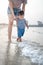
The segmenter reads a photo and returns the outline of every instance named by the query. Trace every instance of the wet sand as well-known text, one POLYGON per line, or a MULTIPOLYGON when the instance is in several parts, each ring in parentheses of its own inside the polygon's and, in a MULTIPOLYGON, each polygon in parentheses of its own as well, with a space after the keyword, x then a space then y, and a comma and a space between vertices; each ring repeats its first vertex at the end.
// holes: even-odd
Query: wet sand
POLYGON ((43 65, 42 61, 43 61, 43 58, 40 59, 42 60, 40 64, 40 60, 38 60, 38 62, 32 62, 32 58, 34 61, 37 60, 36 58, 38 56, 36 55, 36 57, 34 57, 34 54, 37 54, 37 51, 38 51, 39 56, 38 59, 39 59, 40 56, 42 56, 43 57, 43 44, 42 43, 43 43, 43 40, 42 39, 43 39, 43 31, 42 30, 43 28, 40 29, 38 28, 37 30, 36 28, 33 29, 33 28, 32 29, 30 27, 29 30, 26 29, 26 31, 23 37, 23 42, 21 43, 16 42, 16 38, 17 38, 17 28, 16 27, 13 27, 13 31, 12 31, 12 43, 10 43, 10 44, 8 43, 8 32, 7 31, 8 31, 8 27, 6 26, 3 27, 3 26, 0 26, 0 65, 43 65), (29 53, 30 53, 31 57, 29 56, 29 53), (42 53, 39 53, 39 51, 42 53), (31 55, 31 52, 33 55, 31 55), (33 57, 36 59, 33 59, 33 57), (34 53, 33 52, 34 51, 34 53), (16 33, 15 33, 16 32, 16 33), (30 50, 30 51, 29 51, 30 50), (37 51, 36 50, 37 50, 37 51), (39 50, 39 51, 38 51, 39 50), (41 54, 42 54, 42 55, 41 54), (33 56, 33 57, 32 57, 33 56))

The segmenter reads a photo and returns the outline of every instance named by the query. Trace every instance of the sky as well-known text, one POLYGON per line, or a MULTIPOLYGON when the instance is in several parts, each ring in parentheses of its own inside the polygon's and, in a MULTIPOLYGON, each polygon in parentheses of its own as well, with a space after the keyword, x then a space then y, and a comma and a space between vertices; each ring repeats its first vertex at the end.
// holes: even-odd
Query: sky
MULTIPOLYGON (((27 4, 25 10, 26 8, 25 13, 25 17, 27 21, 28 19, 29 23, 30 24, 37 24, 37 21, 42 21, 43 23, 43 0, 28 0, 27 4)), ((0 23, 8 23, 7 11, 8 5, 8 0, 0 0, 0 16, 1 14, 0 19, 0 23)))

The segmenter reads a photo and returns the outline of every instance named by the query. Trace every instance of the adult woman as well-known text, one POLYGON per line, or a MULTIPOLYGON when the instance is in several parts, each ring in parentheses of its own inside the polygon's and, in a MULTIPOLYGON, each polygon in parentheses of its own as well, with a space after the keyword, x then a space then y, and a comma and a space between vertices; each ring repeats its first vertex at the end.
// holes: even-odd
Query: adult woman
POLYGON ((9 0, 8 13, 9 24, 8 27, 8 39, 10 43, 11 41, 11 37, 12 31, 12 27, 14 19, 18 16, 18 12, 20 11, 21 4, 22 5, 22 9, 25 13, 25 5, 27 2, 27 0, 9 0))

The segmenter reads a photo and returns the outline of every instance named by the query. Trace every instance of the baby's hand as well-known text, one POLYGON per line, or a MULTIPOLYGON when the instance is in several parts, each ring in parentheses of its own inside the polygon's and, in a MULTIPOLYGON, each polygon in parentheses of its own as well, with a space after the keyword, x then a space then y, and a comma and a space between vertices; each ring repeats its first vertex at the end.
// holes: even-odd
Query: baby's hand
POLYGON ((27 25, 27 30, 29 27, 29 25, 27 25))
POLYGON ((14 20, 16 20, 16 17, 14 17, 14 20))

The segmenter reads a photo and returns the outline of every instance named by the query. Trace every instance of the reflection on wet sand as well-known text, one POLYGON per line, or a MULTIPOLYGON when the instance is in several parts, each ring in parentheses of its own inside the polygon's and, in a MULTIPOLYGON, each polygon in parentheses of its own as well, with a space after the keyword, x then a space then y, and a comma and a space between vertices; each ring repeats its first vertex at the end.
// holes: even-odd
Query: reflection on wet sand
POLYGON ((15 45, 16 44, 8 44, 6 51, 5 61, 5 65, 26 65, 30 64, 30 62, 28 58, 20 56, 20 49, 17 44, 15 45), (16 46, 15 47, 15 49, 12 47, 14 52, 12 54, 11 47, 12 45, 16 46))
POLYGON ((21 54, 19 53, 19 48, 17 47, 17 45, 14 44, 8 44, 7 49, 6 49, 6 58, 5 58, 5 65, 21 65, 21 62, 20 62, 20 56, 19 55, 21 54), (13 45, 14 45, 15 48, 13 48, 13 45), (12 46, 12 48, 11 47, 12 46), (13 48, 13 49, 12 48, 13 48))
POLYGON ((3 28, 5 29, 2 28, 0 34, 0 65, 43 65, 43 26, 41 29, 40 27, 38 28, 34 27, 36 28, 29 28, 29 30, 25 32, 25 34, 23 38, 23 42, 19 43, 18 42, 16 43, 15 39, 17 38, 16 33, 14 33, 16 29, 16 27, 14 27, 13 32, 12 38, 12 42, 10 44, 7 42, 6 42, 8 38, 7 39, 8 34, 7 31, 7 27, 3 28), (39 34, 39 32, 40 32, 40 33, 39 34), (42 34, 41 35, 41 33, 42 33, 42 34))
POLYGON ((35 44, 31 42, 31 43, 28 41, 29 42, 25 41, 24 43, 20 43, 18 46, 20 47, 21 51, 21 56, 30 57, 31 62, 35 64, 33 65, 37 64, 35 65, 43 65, 43 46, 39 44, 35 43, 37 44, 35 44), (30 44, 29 45, 29 43, 30 43, 30 44), (24 50, 25 50, 25 51, 24 52, 24 50))

